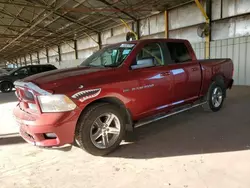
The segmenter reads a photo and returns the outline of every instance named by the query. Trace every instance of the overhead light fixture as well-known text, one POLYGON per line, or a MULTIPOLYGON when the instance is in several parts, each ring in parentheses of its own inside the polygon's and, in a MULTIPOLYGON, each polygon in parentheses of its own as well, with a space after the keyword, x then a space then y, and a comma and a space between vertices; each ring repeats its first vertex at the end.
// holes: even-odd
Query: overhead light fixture
POLYGON ((153 5, 151 10, 151 14, 159 14, 160 12, 158 8, 157 9, 157 5, 153 5))

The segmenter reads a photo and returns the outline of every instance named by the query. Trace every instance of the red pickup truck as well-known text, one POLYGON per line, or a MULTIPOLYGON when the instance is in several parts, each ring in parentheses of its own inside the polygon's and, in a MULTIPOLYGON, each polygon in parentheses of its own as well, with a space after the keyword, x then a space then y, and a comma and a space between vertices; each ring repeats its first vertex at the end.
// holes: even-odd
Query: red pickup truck
POLYGON ((158 39, 147 39, 145 40, 131 41, 110 45, 94 53, 82 63, 79 67, 56 70, 38 74, 15 82, 16 92, 19 102, 13 112, 20 127, 20 134, 27 141, 37 146, 48 147, 62 146, 66 144, 78 143, 80 147, 93 155, 105 155, 116 149, 124 138, 126 132, 131 131, 136 127, 170 116, 201 105, 215 112, 221 109, 226 95, 226 91, 233 86, 233 62, 229 59, 219 59, 197 60, 194 52, 188 40, 158 39))

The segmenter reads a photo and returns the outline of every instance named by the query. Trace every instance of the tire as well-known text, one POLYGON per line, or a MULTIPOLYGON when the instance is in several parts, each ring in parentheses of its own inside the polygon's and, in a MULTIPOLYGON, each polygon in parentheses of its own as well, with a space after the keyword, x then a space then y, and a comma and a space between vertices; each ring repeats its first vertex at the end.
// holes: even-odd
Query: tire
POLYGON ((98 103, 89 107, 81 116, 76 127, 75 140, 79 147, 83 149, 89 153, 96 156, 103 156, 108 154, 118 148, 121 142, 125 135, 125 120, 119 108, 114 105, 107 103, 98 103), (113 119, 110 124, 108 120, 111 116, 113 119))
POLYGON ((223 80, 218 80, 220 81, 214 81, 210 86, 207 93, 206 98, 207 103, 204 105, 203 106, 204 109, 207 110, 214 112, 216 112, 220 110, 222 108, 224 100, 226 95, 226 91, 225 86, 223 80))
POLYGON ((2 82, 0 85, 0 89, 2 93, 6 93, 11 92, 13 88, 13 84, 10 82, 2 82))

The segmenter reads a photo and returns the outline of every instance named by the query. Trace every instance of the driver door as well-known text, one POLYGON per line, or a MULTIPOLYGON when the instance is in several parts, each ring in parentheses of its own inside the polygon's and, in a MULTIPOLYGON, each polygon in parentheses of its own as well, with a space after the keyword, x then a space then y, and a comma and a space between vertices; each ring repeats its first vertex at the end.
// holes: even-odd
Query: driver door
POLYGON ((132 65, 133 68, 136 64, 140 66, 141 60, 146 60, 143 62, 149 62, 153 60, 153 66, 146 67, 142 68, 137 68, 130 71, 130 77, 134 79, 138 79, 139 83, 139 87, 134 89, 138 92, 136 92, 136 96, 134 96, 136 104, 138 104, 137 108, 138 112, 138 116, 141 118, 148 116, 153 115, 158 112, 167 110, 171 108, 171 104, 173 92, 172 87, 173 89, 173 78, 172 73, 168 66, 165 65, 164 55, 163 44, 156 42, 152 42, 146 44, 140 51, 137 55, 135 61, 132 65))
POLYGON ((29 67, 26 67, 22 68, 18 70, 15 72, 14 71, 14 76, 15 80, 22 79, 28 76, 29 76, 30 72, 29 67))

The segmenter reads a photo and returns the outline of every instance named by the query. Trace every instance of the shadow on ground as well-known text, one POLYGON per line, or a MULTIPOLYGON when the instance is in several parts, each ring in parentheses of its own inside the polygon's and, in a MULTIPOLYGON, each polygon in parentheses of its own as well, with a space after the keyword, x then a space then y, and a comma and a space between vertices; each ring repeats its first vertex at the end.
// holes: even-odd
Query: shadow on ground
POLYGON ((6 136, 5 134, 3 138, 2 136, 4 135, 0 135, 0 146, 3 145, 11 145, 16 144, 25 143, 25 140, 21 137, 17 135, 15 136, 6 136))
POLYGON ((110 154, 109 157, 136 158, 140 159, 187 155, 234 151, 250 149, 250 118, 249 114, 250 104, 250 87, 237 87, 230 92, 222 110, 216 113, 206 112, 201 108, 197 108, 181 114, 142 127, 135 130, 134 135, 136 137, 136 141, 131 144, 123 145, 116 151, 110 154))
MULTIPOLYGON (((176 156, 222 152, 245 150, 250 149, 250 117, 249 113, 250 105, 250 87, 236 87, 228 93, 228 96, 221 111, 214 113, 210 112, 206 112, 200 107, 186 112, 145 126, 140 128, 136 129, 133 135, 135 139, 134 143, 121 145, 119 149, 107 156, 108 157, 133 158, 136 159, 145 159, 165 157, 176 156)), ((20 137, 13 137, 4 138, 0 139, 0 145, 6 145, 26 142, 20 137)), ((64 151, 70 151, 70 148, 69 148, 64 151)))
POLYGON ((10 102, 14 102, 18 101, 17 97, 15 95, 15 91, 11 91, 13 92, 5 93, 1 93, 0 91, 0 104, 9 103, 10 102))

